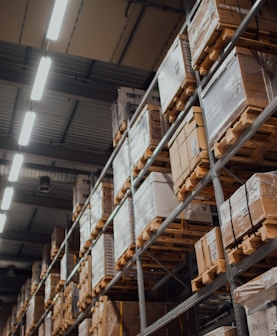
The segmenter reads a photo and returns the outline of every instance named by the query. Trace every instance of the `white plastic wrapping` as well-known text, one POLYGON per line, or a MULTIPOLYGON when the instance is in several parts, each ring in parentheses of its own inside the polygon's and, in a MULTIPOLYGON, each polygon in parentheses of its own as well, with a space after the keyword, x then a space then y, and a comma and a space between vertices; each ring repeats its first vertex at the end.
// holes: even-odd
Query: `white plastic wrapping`
POLYGON ((158 84, 160 95, 162 111, 165 113, 174 97, 177 93, 180 88, 183 84, 185 80, 188 80, 195 83, 195 78, 194 73, 191 67, 191 59, 189 45, 186 35, 179 35, 175 40, 167 53, 165 58, 158 71, 158 84))
MULTIPOLYGON (((67 279, 66 268, 67 270, 66 259, 66 255, 64 255, 61 260, 60 265, 60 280, 66 281, 65 280, 67 279)), ((75 254, 69 253, 68 254, 68 259, 67 257, 68 263, 68 275, 70 274, 76 265, 77 261, 77 258, 75 254)))
POLYGON ((92 320, 91 318, 87 318, 83 320, 78 327, 78 336, 89 336, 92 334, 89 331, 90 327, 91 329, 92 320))
POLYGON ((126 181, 130 176, 130 164, 128 148, 127 139, 125 139, 119 151, 113 161, 113 166, 114 188, 114 197, 116 197, 126 181))
POLYGON ((168 129, 168 124, 163 116, 160 112, 159 106, 147 108, 147 105, 138 118, 135 123, 130 130, 129 136, 130 138, 131 165, 133 168, 143 156, 146 150, 151 146, 157 146, 164 135, 168 129))
POLYGON ((124 202, 115 216, 113 221, 114 225, 114 251, 115 261, 117 261, 122 255, 131 245, 135 243, 134 223, 133 214, 133 210, 132 199, 128 197, 124 202))
POLYGON ((276 334, 277 328, 277 267, 273 267, 272 269, 234 290, 235 301, 244 307, 246 312, 248 327, 251 336, 271 336, 276 334))
POLYGON ((89 208, 87 208, 83 213, 79 220, 80 230, 80 248, 82 248, 86 242, 90 239, 91 227, 91 209, 89 208))
POLYGON ((237 331, 236 327, 230 326, 222 326, 204 335, 205 336, 237 336, 237 331))
POLYGON ((55 289, 60 279, 60 274, 58 273, 49 273, 45 281, 45 295, 44 302, 45 304, 54 297, 55 293, 55 289))
POLYGON ((103 278, 111 276, 113 277, 115 274, 114 250, 113 238, 110 234, 102 234, 99 239, 92 248, 91 252, 92 258, 92 289, 94 289, 97 285, 103 278))
POLYGON ((97 188, 93 193, 91 196, 90 200, 91 214, 91 231, 93 231, 96 227, 99 221, 106 220, 107 220, 111 213, 113 209, 113 186, 111 183, 101 182, 97 188))
POLYGON ((44 324, 45 330, 45 336, 52 336, 52 312, 50 311, 45 318, 44 324))

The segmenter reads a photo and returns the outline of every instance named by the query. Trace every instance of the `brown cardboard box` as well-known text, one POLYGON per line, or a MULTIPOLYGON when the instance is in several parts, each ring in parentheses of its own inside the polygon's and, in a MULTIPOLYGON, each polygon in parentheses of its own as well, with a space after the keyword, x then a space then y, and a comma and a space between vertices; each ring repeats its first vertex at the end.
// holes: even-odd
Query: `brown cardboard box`
MULTIPOLYGON (((208 53, 204 50, 210 50, 211 46, 213 46, 214 42, 218 37, 223 27, 237 28, 254 3, 250 0, 202 0, 188 28, 188 33, 190 44, 192 63, 193 68, 197 67, 208 53)), ((272 1, 271 2, 267 2, 249 24, 248 28, 254 35, 257 31, 257 21, 255 20, 257 17, 259 31, 263 31, 277 33, 276 22, 276 3, 272 1)))
POLYGON ((202 160, 209 160, 205 134, 204 127, 195 127, 192 131, 188 136, 187 139, 188 157, 190 168, 191 173, 202 160))
POLYGON ((32 295, 29 306, 27 310, 26 317, 26 332, 28 332, 32 326, 32 324, 34 324, 38 322, 42 315, 44 310, 44 296, 42 295, 37 294, 33 296, 32 295))
POLYGON ((277 196, 277 174, 269 172, 267 173, 259 173, 255 174, 228 199, 221 205, 220 210, 222 221, 222 231, 224 247, 230 247, 240 242, 240 241, 245 234, 255 231, 260 225, 265 218, 272 219, 277 218, 277 204, 276 200, 277 196))
POLYGON ((276 64, 277 56, 267 54, 263 54, 243 48, 235 47, 214 75, 203 91, 202 95, 203 103, 205 107, 205 115, 207 123, 207 131, 209 146, 213 147, 216 142, 224 135, 226 131, 243 112, 249 107, 253 107, 262 109, 267 106, 270 100, 268 93, 272 91, 276 96, 276 64))
POLYGON ((206 266, 205 262, 203 246, 204 238, 203 236, 202 238, 198 240, 195 244, 196 262, 197 260, 198 274, 200 275, 206 270, 206 266))
POLYGON ((78 336, 91 336, 91 334, 89 330, 90 330, 92 322, 92 319, 91 318, 87 318, 83 320, 78 327, 78 336))
POLYGON ((223 260, 225 259, 223 246, 222 240, 221 231, 219 227, 214 227, 212 230, 205 234, 205 236, 203 240, 203 249, 205 261, 205 267, 208 268, 212 266, 219 260, 223 260))

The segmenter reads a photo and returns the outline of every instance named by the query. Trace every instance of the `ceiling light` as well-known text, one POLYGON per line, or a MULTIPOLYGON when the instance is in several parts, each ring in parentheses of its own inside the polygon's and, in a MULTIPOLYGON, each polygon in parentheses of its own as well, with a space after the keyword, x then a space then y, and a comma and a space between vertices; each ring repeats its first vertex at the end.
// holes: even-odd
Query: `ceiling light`
POLYGON ((2 214, 4 213, 0 214, 0 233, 2 233, 5 225, 6 219, 6 217, 7 219, 6 214, 2 214))
POLYGON ((31 111, 28 111, 25 116, 21 131, 19 138, 18 144, 21 146, 25 146, 28 145, 30 138, 31 134, 35 119, 35 113, 31 111))
POLYGON ((6 189, 5 189, 1 205, 1 209, 4 210, 8 210, 10 208, 11 202, 13 195, 14 191, 13 187, 6 187, 6 189))
POLYGON ((15 266, 13 265, 9 265, 7 268, 7 272, 6 276, 11 277, 15 277, 16 275, 15 270, 15 266))
POLYGON ((40 177, 40 182, 39 191, 46 193, 50 192, 51 190, 50 182, 50 178, 47 176, 44 176, 40 177))
POLYGON ((14 182, 18 180, 19 174, 20 171, 22 166, 23 160, 23 154, 15 154, 11 168, 10 173, 8 179, 10 182, 14 182))
POLYGON ((55 3, 51 17, 46 37, 50 40, 57 40, 65 13, 66 8, 67 6, 68 0, 56 0, 55 3))
POLYGON ((31 95, 31 100, 35 101, 39 101, 41 99, 42 95, 46 82, 48 76, 52 61, 49 57, 42 57, 40 61, 39 65, 35 79, 31 95))

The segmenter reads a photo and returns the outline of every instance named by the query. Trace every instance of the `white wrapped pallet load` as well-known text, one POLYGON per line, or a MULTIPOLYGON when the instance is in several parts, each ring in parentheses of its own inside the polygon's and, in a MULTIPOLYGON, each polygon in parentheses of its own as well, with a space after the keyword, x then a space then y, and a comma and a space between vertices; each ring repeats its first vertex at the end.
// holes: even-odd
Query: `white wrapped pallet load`
POLYGON ((246 314, 249 332, 251 336, 269 336, 276 335, 277 329, 277 267, 273 267, 272 269, 250 281, 235 289, 234 294, 236 302, 244 307, 246 314))
POLYGON ((110 234, 102 234, 101 236, 93 246, 91 251, 92 261, 92 290, 94 290, 101 280, 113 277, 115 274, 114 250, 113 238, 110 234))
POLYGON ((124 202, 118 211, 114 218, 114 251, 115 261, 117 261, 129 247, 132 247, 135 243, 134 223, 133 214, 133 207, 132 200, 129 196, 124 202))
POLYGON ((88 246, 90 242, 91 224, 91 211, 89 207, 88 206, 82 214, 79 221, 80 229, 80 251, 84 248, 88 247, 87 244, 88 246))
POLYGON ((127 139, 125 139, 121 147, 118 152, 113 161, 113 166, 114 188, 114 194, 115 202, 116 204, 116 200, 120 198, 120 193, 123 187, 124 190, 124 185, 129 178, 130 176, 130 164, 128 148, 127 139))
POLYGON ((237 328, 232 326, 222 326, 204 335, 205 336, 237 336, 237 328))
POLYGON ((78 336, 90 336, 91 334, 89 330, 91 328, 92 320, 91 318, 87 318, 85 319, 79 324, 78 329, 78 336))

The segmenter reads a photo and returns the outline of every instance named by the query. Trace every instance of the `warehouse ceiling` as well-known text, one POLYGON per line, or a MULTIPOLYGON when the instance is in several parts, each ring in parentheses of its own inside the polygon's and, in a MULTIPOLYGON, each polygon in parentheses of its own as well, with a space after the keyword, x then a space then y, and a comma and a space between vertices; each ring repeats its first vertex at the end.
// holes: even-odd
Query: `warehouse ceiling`
POLYGON ((111 104, 117 97, 117 87, 124 86, 147 89, 160 63, 174 38, 180 30, 185 20, 185 7, 188 1, 174 0, 128 1, 124 0, 70 0, 58 41, 46 44, 45 36, 54 1, 50 0, 0 0, 0 199, 8 183, 7 179, 14 154, 20 150, 24 153, 24 161, 19 180, 14 184, 15 192, 11 208, 7 213, 7 221, 4 231, 0 236, 0 303, 16 302, 17 291, 30 273, 32 261, 41 259, 43 244, 50 241, 50 235, 55 225, 64 226, 71 220, 72 204, 72 187, 78 173, 97 177, 112 151, 111 104), (33 102, 32 109, 36 112, 37 116, 30 143, 26 148, 19 149, 17 143, 24 115, 30 107, 30 94, 40 57, 46 52, 52 59, 53 64, 42 101, 33 102), (51 191, 47 193, 39 192, 39 185, 42 175, 50 178, 51 191), (8 268, 14 266, 16 277, 8 277, 8 268))

